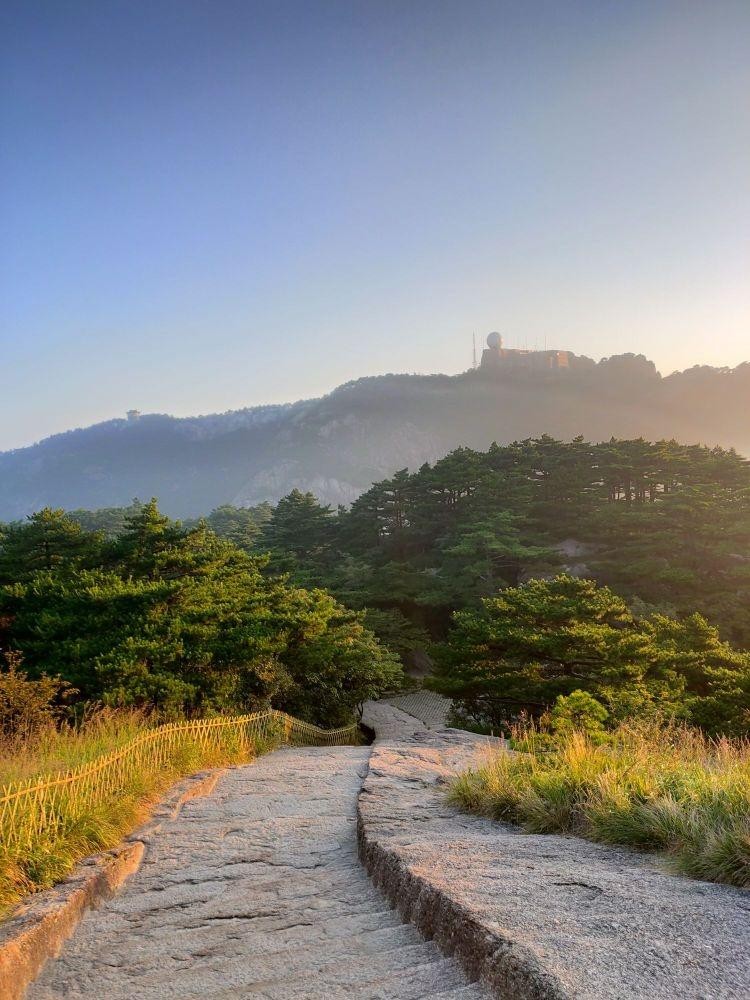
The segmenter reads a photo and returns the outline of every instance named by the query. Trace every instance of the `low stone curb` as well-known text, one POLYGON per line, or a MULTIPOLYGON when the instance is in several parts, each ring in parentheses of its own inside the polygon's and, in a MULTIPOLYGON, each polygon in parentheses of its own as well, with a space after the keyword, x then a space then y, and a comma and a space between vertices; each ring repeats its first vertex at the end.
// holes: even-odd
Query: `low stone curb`
MULTIPOLYGON (((357 810, 358 851, 361 862, 374 882, 405 921, 411 923, 427 938, 433 940, 444 953, 456 959, 472 980, 481 980, 497 997, 518 1000, 570 1000, 570 994, 554 976, 542 968, 536 956, 528 949, 492 931, 456 899, 425 876, 418 874, 393 846, 387 846, 380 837, 377 823, 370 823, 363 805, 369 793, 366 781, 360 794, 357 810)), ((376 739, 406 739, 428 731, 428 727, 412 716, 408 720, 383 710, 385 705, 370 703, 365 720, 376 734, 376 739)))
POLYGON ((479 980, 492 989, 494 996, 518 1000, 570 1000, 570 995, 554 977, 544 970, 531 952, 508 939, 493 933, 452 897, 430 882, 429 878, 419 876, 399 857, 397 852, 382 845, 358 813, 358 842, 360 859, 373 881, 406 922, 413 924, 426 938, 433 940, 444 953, 458 961, 472 980, 479 980))
POLYGON ((48 960, 58 955, 64 942, 69 938, 88 909, 97 907, 116 893, 125 880, 138 871, 148 845, 165 822, 177 817, 184 803, 192 799, 211 794, 225 768, 197 774, 181 781, 158 803, 148 821, 127 837, 123 844, 112 850, 88 858, 79 864, 67 879, 48 890, 42 891, 17 907, 13 915, 0 925, 0 996, 5 1000, 21 1000, 30 984, 37 977, 48 960))

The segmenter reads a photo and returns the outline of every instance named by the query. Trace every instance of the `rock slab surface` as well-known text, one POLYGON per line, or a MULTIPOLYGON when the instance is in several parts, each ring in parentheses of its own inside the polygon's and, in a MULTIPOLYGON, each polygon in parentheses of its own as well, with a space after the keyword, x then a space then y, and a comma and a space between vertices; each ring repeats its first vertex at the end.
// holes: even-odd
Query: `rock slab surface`
POLYGON ((361 857, 376 882, 408 918, 490 984, 496 996, 522 998, 572 998, 590 1000, 747 1000, 750 996, 750 892, 673 875, 657 857, 590 843, 579 838, 524 834, 516 828, 461 813, 445 803, 445 785, 456 772, 476 762, 486 748, 486 740, 457 730, 430 730, 418 720, 382 702, 367 704, 364 720, 378 735, 358 805, 361 857))
POLYGON ((189 802, 173 822, 165 824, 149 844, 143 865, 120 895, 86 916, 58 959, 50 964, 27 993, 31 1000, 114 1000, 184 998, 295 1000, 427 1000, 482 1000, 491 994, 469 980, 460 967, 400 919, 368 879, 356 856, 356 799, 368 767, 370 748, 285 749, 223 774, 212 797, 189 802))

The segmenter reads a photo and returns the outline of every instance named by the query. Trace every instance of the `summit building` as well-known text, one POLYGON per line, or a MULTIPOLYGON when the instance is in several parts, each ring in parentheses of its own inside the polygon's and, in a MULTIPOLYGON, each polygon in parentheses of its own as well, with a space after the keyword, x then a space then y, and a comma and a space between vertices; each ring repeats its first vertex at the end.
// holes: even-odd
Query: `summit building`
POLYGON ((529 350, 504 348, 502 337, 498 332, 491 332, 487 338, 487 346, 482 353, 481 362, 481 369, 488 372, 522 370, 543 372, 569 370, 573 362, 573 356, 571 352, 563 350, 529 350))

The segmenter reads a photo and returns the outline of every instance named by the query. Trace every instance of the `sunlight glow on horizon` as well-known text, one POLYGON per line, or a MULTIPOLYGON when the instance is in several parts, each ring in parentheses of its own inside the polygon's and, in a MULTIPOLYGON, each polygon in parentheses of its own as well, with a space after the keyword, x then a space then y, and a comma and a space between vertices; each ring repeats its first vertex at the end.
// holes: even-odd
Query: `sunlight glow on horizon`
POLYGON ((388 372, 457 373, 470 367, 472 338, 498 328, 511 346, 562 347, 595 358, 628 352, 647 355, 664 375, 699 364, 733 367, 750 359, 750 6, 743 2, 571 0, 567 3, 449 2, 352 6, 343 2, 201 3, 157 0, 146 11, 113 3, 27 6, 12 0, 0 15, 0 205, 5 225, 0 241, 0 449, 19 447, 60 431, 123 415, 128 408, 186 416, 318 396, 351 379, 388 372))

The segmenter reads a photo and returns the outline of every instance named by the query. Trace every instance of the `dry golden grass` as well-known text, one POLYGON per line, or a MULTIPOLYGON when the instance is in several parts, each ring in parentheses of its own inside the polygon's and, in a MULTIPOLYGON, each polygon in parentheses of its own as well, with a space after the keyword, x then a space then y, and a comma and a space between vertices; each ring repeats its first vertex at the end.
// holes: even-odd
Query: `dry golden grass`
POLYGON ((750 888, 750 743, 742 740, 710 740, 694 729, 678 727, 622 727, 601 745, 578 731, 553 737, 528 732, 517 734, 523 753, 493 753, 479 767, 460 776, 450 788, 451 801, 470 811, 521 825, 529 832, 574 834, 596 841, 666 853, 676 870, 693 877, 750 888))
POLYGON ((101 708, 88 714, 78 727, 58 726, 51 720, 31 733, 16 732, 13 736, 0 737, 0 788, 13 782, 40 775, 66 771, 122 746, 156 723, 139 710, 101 708))
MULTIPOLYGON (((249 739, 229 727, 213 730, 210 745, 187 732, 159 759, 147 753, 138 755, 138 764, 100 800, 92 804, 77 793, 77 784, 72 784, 54 801, 53 822, 41 826, 33 801, 24 799, 12 819, 7 813, 0 827, 0 911, 7 908, 30 892, 50 886, 66 876, 77 861, 91 854, 114 846, 147 815, 155 800, 179 778, 205 768, 244 762, 278 742, 275 736, 271 740, 249 739)), ((153 724, 139 712, 104 710, 91 715, 76 729, 48 724, 31 735, 6 738, 0 750, 0 798, 9 783, 64 772, 123 748, 153 728, 153 724)))

